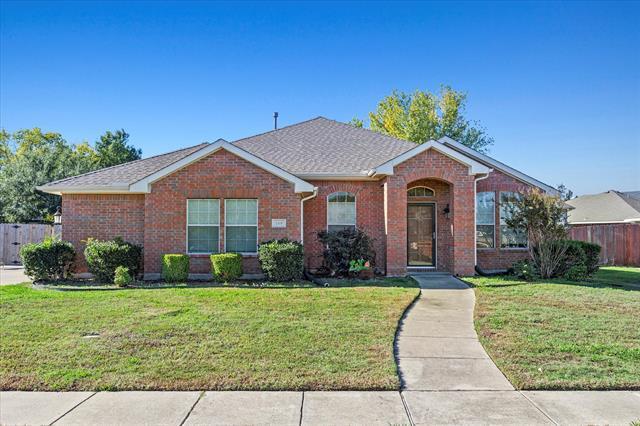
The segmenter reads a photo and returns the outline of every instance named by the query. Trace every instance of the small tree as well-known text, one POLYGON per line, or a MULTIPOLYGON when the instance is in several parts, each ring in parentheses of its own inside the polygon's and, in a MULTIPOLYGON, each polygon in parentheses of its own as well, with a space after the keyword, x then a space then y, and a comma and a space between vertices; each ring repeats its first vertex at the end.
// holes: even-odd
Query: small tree
POLYGON ((538 190, 531 190, 514 201, 511 207, 510 217, 506 219, 506 224, 514 230, 526 232, 528 237, 530 254, 542 278, 554 277, 562 266, 567 248, 566 239, 568 226, 567 224, 565 203, 558 197, 545 194, 538 190))

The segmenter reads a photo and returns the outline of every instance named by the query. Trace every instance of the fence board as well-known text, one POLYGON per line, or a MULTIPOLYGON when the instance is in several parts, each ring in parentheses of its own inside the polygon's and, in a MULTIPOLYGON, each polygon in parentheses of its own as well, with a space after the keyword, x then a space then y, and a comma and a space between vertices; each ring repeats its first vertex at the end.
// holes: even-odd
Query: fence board
POLYGON ((42 242, 45 238, 55 234, 59 236, 60 230, 60 226, 56 226, 45 224, 26 224, 2 223, 0 226, 0 264, 7 265, 20 265, 21 261, 19 257, 19 250, 22 245, 33 242, 42 242))
POLYGON ((569 238, 599 244, 602 248, 600 256, 600 260, 602 264, 625 266, 640 266, 640 224, 632 223, 616 224, 576 225, 571 227, 569 234, 569 238))

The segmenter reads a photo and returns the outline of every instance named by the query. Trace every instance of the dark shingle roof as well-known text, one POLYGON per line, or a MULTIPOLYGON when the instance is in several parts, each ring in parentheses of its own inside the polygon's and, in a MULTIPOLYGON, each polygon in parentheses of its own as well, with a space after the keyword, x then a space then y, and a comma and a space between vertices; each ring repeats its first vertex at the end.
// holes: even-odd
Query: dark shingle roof
POLYGON ((321 117, 313 119, 272 131, 238 140, 233 144, 293 174, 300 175, 321 175, 326 174, 359 175, 415 147, 414 143, 400 140, 372 131, 321 117))
POLYGON ((45 188, 51 186, 66 187, 85 186, 96 187, 105 186, 128 185, 132 184, 177 161, 205 147, 209 143, 203 143, 198 145, 155 156, 126 163, 63 179, 48 183, 42 187, 45 188))

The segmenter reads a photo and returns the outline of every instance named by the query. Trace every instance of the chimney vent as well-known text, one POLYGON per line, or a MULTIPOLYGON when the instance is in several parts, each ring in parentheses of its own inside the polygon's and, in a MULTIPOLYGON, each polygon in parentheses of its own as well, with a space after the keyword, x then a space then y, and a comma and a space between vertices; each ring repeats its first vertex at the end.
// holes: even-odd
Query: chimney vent
POLYGON ((273 116, 274 118, 274 130, 277 130, 278 128, 278 112, 274 112, 273 116))

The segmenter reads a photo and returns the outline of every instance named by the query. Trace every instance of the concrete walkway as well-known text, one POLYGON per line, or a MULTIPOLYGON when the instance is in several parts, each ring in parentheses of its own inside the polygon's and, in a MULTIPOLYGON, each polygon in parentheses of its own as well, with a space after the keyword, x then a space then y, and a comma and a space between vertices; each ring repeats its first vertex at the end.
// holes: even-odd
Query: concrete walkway
POLYGON ((632 421, 640 420, 640 392, 623 391, 601 392, 529 392, 507 391, 415 391, 393 392, 133 392, 0 392, 0 425, 7 425, 153 425, 320 425, 459 425, 512 425, 516 424, 537 425, 620 425, 629 426, 632 421))
POLYGON ((407 313, 401 324, 397 346, 397 354, 402 385, 404 390, 429 391, 490 390, 514 390, 514 388, 495 365, 484 350, 477 337, 473 323, 473 316, 475 297, 473 290, 464 283, 451 275, 434 273, 413 275, 421 287, 421 296, 407 313))
POLYGON ((32 281, 24 273, 24 268, 21 266, 12 266, 7 265, 3 266, 0 266, 0 285, 9 285, 32 281))

